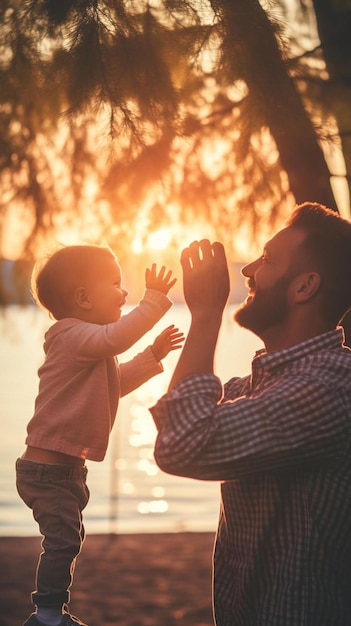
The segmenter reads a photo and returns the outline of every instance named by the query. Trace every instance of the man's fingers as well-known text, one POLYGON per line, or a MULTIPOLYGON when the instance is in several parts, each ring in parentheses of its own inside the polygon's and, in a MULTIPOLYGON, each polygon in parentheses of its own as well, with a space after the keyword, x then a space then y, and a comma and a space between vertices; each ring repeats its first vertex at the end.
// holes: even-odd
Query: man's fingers
POLYGON ((209 239, 204 239, 202 240, 192 242, 188 247, 184 249, 181 255, 181 263, 184 271, 193 268, 198 268, 209 263, 212 264, 215 259, 217 265, 227 265, 225 252, 223 244, 219 242, 210 243, 209 239))
POLYGON ((184 272, 186 272, 192 268, 191 255, 190 250, 190 246, 182 250, 181 257, 181 264, 184 272))
POLYGON ((200 254, 203 261, 205 261, 212 257, 212 246, 209 240, 207 239, 202 239, 199 244, 200 254))
POLYGON ((184 249, 181 255, 181 263, 184 269, 195 268, 200 266, 202 261, 204 257, 204 250, 208 252, 208 248, 212 244, 207 240, 203 240, 199 241, 193 241, 188 247, 184 249))
POLYGON ((216 241, 212 244, 212 248, 214 256, 221 257, 225 256, 225 250, 223 244, 220 242, 216 241))
POLYGON ((220 268, 228 267, 227 266, 227 262, 225 250, 223 244, 219 242, 214 242, 212 246, 213 254, 214 257, 216 261, 216 265, 220 268))

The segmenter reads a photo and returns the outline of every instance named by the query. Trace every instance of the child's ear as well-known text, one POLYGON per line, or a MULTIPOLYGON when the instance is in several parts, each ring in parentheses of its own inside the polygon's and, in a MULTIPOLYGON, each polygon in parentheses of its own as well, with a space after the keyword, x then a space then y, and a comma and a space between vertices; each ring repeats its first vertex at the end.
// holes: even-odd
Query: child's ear
POLYGON ((90 310, 92 307, 92 303, 89 294, 88 290, 84 287, 77 287, 75 290, 74 295, 74 299, 77 305, 82 308, 86 310, 90 310))
POLYGON ((321 281, 319 273, 315 272, 311 272, 303 274, 295 278, 294 293, 296 302, 306 302, 313 298, 318 292, 320 287, 321 281))

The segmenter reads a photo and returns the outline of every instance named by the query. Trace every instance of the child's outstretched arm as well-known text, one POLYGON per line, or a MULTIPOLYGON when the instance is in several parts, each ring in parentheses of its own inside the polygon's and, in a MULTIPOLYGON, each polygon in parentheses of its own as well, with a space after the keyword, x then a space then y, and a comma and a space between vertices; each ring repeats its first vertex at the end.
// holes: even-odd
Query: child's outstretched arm
POLYGON ((185 338, 183 333, 177 328, 173 325, 171 325, 158 335, 151 346, 151 350, 155 358, 158 362, 162 360, 169 352, 181 348, 185 338))
POLYGON ((177 279, 175 278, 171 279, 172 273, 171 269, 166 272, 166 267, 162 266, 159 272, 157 272, 156 265, 157 264, 153 263, 151 269, 147 268, 145 272, 145 282, 146 288, 158 290, 167 295, 172 286, 174 285, 177 279))
POLYGON ((132 359, 131 361, 120 363, 121 381, 121 397, 129 393, 157 374, 163 372, 163 367, 160 361, 171 351, 181 348, 184 340, 184 335, 172 324, 156 337, 154 343, 132 359))

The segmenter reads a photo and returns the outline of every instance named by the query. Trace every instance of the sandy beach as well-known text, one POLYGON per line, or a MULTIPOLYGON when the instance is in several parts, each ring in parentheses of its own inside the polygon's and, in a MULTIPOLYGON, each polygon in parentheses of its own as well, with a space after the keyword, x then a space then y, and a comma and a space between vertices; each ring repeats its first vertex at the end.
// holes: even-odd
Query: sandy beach
MULTIPOLYGON (((213 533, 169 533, 165 534, 95 535, 87 536, 81 555, 78 557, 71 595, 70 611, 89 626, 177 626, 213 626, 211 603, 211 563, 214 538, 213 533)), ((21 626, 32 610, 30 599, 40 545, 40 538, 16 537, 0 537, 0 626, 21 626)))

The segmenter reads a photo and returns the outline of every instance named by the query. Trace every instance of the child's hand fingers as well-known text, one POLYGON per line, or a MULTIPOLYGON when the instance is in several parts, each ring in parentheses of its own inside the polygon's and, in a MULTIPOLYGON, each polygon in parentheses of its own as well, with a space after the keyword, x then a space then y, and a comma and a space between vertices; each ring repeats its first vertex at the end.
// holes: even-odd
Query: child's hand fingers
POLYGON ((158 274, 156 274, 157 279, 159 279, 163 281, 164 280, 164 276, 166 269, 166 267, 164 266, 162 266, 158 274))
POLYGON ((179 340, 183 340, 185 338, 183 333, 181 332, 177 332, 179 333, 173 333, 168 337, 172 340, 170 341, 179 340))
POLYGON ((173 287, 177 279, 175 278, 172 279, 172 270, 166 270, 166 267, 163 265, 158 273, 155 265, 157 264, 153 263, 151 269, 147 268, 145 272, 145 280, 147 288, 155 289, 167 294, 169 290, 173 287))
MULTIPOLYGON (((172 275, 172 271, 170 270, 169 269, 165 277, 163 278, 164 282, 168 283, 172 275)), ((161 268, 164 269, 166 268, 161 268)))
POLYGON ((183 343, 184 339, 184 337, 180 337, 176 339, 175 339, 170 342, 171 344, 171 346, 180 345, 183 343))
POLYGON ((183 341, 184 343, 185 338, 184 334, 181 332, 172 332, 169 336, 169 342, 172 350, 173 349, 182 347, 183 341))
POLYGON ((164 336, 170 336, 180 332, 179 329, 174 326, 174 324, 172 324, 162 331, 161 335, 164 336))
POLYGON ((167 286, 169 289, 177 282, 177 278, 173 278, 171 282, 167 284, 167 286))
POLYGON ((145 278, 149 279, 153 279, 156 278, 156 265, 154 262, 151 267, 152 268, 146 268, 145 273, 145 278))
POLYGON ((170 343, 170 351, 182 348, 183 346, 183 340, 184 339, 173 342, 170 343))

